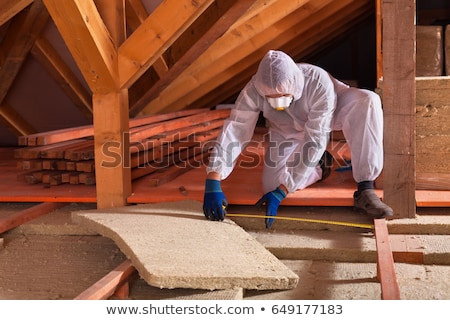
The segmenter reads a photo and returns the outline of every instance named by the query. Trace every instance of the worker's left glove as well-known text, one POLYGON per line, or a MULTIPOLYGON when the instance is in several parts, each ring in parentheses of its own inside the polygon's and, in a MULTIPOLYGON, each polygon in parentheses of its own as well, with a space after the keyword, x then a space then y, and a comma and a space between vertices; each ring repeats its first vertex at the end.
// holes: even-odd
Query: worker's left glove
MULTIPOLYGON (((281 201, 285 198, 286 198, 286 194, 278 187, 276 189, 272 191, 265 194, 255 205, 260 208, 262 208, 262 206, 266 206, 266 215, 269 216, 276 216, 277 212, 279 206, 281 201)), ((268 218, 265 219, 266 228, 270 228, 272 225, 274 221, 274 219, 268 218)))

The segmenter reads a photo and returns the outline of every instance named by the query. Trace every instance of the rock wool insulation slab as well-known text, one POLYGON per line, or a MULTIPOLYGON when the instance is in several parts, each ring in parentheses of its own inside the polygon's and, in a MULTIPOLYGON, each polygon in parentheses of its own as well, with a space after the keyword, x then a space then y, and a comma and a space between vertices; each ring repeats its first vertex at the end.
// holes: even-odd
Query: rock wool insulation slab
POLYGON ((151 286, 164 288, 225 289, 239 288, 264 290, 277 289, 292 289, 298 285, 298 276, 238 225, 229 219, 221 222, 206 221, 202 211, 202 203, 195 201, 186 201, 148 204, 90 211, 80 211, 72 213, 73 220, 114 241, 125 255, 130 259, 142 278, 151 286))

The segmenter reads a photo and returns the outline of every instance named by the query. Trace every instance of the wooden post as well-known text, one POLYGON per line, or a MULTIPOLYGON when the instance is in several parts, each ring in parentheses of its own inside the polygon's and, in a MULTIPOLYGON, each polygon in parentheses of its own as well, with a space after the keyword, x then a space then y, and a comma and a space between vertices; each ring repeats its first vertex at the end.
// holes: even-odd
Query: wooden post
POLYGON ((415 50, 415 0, 382 0, 381 4, 382 24, 382 44, 383 52, 382 56, 383 68, 382 93, 384 113, 384 125, 385 163, 383 175, 384 201, 394 209, 394 218, 414 218, 416 213, 415 190, 415 50))
POLYGON ((127 204, 127 198, 131 193, 131 169, 128 164, 129 149, 128 100, 127 89, 120 92, 113 92, 105 94, 93 94, 94 126, 95 170, 96 180, 97 202, 97 208, 123 206, 127 204))
MULTIPOLYGON (((131 169, 128 164, 129 150, 129 108, 128 89, 121 89, 119 85, 119 78, 117 73, 117 90, 105 93, 93 93, 94 134, 97 202, 97 208, 122 206, 127 204, 127 198, 131 193, 131 169)), ((125 16, 125 0, 96 0, 95 2, 98 10, 110 34, 116 49, 123 43, 126 37, 125 16)))

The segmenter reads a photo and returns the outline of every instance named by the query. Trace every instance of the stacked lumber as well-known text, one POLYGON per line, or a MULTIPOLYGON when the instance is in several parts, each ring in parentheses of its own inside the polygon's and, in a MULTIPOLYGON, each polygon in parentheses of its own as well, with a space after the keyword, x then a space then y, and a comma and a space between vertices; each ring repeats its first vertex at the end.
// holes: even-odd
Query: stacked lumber
MULTIPOLYGON (((131 168, 131 175, 133 180, 146 176, 152 185, 157 186, 170 180, 194 168, 201 167, 207 160, 210 148, 219 134, 223 125, 224 120, 229 116, 230 110, 214 110, 196 109, 143 117, 130 120, 129 138, 130 142, 129 156, 123 163, 131 168)), ((17 161, 17 166, 21 171, 17 177, 20 181, 30 184, 42 183, 48 185, 71 184, 80 184, 91 185, 95 184, 94 131, 93 126, 84 126, 74 128, 58 130, 19 137, 20 148, 15 149, 14 156, 17 161)))

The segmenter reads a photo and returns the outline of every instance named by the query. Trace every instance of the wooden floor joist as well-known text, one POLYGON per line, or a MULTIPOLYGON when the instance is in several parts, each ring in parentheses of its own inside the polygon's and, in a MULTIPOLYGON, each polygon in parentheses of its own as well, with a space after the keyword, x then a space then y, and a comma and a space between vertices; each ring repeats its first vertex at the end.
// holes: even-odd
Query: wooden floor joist
POLYGON ((115 294, 119 298, 124 299, 128 296, 129 282, 130 277, 137 271, 133 266, 130 260, 126 260, 121 264, 90 287, 73 299, 76 300, 103 300, 107 299, 115 294))
POLYGON ((381 295, 383 300, 400 300, 400 290, 396 275, 393 254, 391 248, 387 224, 385 219, 374 219, 374 228, 376 241, 377 255, 377 277, 381 285, 381 295))
POLYGON ((0 220, 0 234, 4 232, 12 229, 22 224, 38 217, 44 215, 64 206, 68 203, 50 202, 42 203, 8 216, 0 220))

